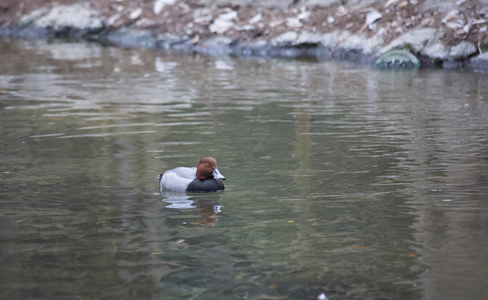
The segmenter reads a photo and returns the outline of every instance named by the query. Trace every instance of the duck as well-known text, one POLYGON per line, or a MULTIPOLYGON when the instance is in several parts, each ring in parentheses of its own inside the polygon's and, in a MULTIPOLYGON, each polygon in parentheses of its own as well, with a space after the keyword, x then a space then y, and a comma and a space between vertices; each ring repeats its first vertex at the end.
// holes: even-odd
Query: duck
POLYGON ((201 193, 208 192, 216 192, 223 191, 225 188, 223 184, 220 180, 224 180, 226 179, 220 172, 217 167, 217 161, 212 157, 203 157, 200 161, 197 167, 179 167, 166 171, 158 176, 160 191, 169 190, 179 192, 201 193))

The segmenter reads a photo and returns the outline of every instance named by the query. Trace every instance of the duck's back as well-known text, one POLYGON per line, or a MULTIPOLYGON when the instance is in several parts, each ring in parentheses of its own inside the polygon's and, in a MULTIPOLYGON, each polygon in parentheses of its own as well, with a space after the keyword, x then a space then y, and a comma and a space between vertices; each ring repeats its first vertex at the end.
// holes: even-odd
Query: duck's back
POLYGON ((160 180, 160 188, 175 191, 186 191, 188 186, 196 177, 196 167, 179 167, 174 169, 166 171, 162 176, 160 180))

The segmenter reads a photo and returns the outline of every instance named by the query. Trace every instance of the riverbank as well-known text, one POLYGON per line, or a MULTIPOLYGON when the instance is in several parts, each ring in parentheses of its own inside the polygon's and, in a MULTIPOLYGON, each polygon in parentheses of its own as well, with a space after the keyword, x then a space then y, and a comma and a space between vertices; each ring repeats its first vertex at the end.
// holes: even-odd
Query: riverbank
POLYGON ((79 2, 68 0, 53 1, 49 0, 6 0, 0 7, 0 35, 6 37, 33 38, 69 38, 93 40, 122 47, 140 47, 170 49, 216 55, 290 57, 315 57, 321 59, 341 59, 370 64, 375 63, 379 57, 395 49, 406 49, 418 59, 421 66, 426 67, 432 66, 450 68, 463 67, 488 70, 488 0, 451 0, 447 1, 431 0, 347 0, 287 0, 277 1, 233 0, 160 0, 150 1, 108 0, 79 2))

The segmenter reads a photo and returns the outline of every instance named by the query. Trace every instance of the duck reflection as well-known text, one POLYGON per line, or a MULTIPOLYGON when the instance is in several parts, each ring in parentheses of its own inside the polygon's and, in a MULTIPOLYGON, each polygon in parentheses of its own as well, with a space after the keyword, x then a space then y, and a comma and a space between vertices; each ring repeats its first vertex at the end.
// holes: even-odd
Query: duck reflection
POLYGON ((200 218, 199 224, 206 226, 214 226, 217 224, 218 220, 217 214, 221 212, 222 207, 223 206, 219 205, 220 196, 218 193, 206 194, 191 194, 193 195, 186 194, 167 192, 162 192, 161 195, 164 198, 160 201, 170 204, 165 206, 165 208, 174 209, 192 209, 197 208, 200 218))

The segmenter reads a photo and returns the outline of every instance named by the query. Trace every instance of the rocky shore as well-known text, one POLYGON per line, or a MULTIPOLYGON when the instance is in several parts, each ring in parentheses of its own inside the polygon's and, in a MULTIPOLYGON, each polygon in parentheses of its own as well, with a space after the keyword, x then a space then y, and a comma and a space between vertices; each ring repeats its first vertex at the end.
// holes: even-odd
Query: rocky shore
POLYGON ((123 47, 138 47, 170 49, 214 55, 290 57, 312 57, 320 59, 341 59, 370 64, 381 63, 385 66, 405 66, 404 61, 410 62, 410 66, 483 69, 488 71, 488 0, 271 0, 267 1, 247 0, 91 0, 82 2, 69 0, 5 0, 0 5, 0 36, 22 38, 64 38, 93 40, 123 47))

